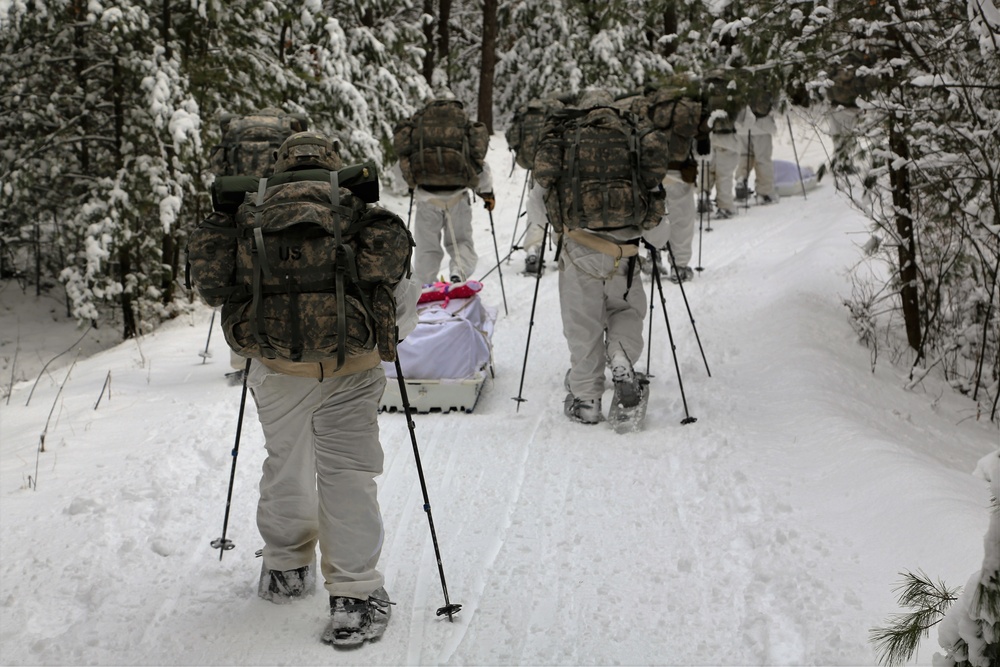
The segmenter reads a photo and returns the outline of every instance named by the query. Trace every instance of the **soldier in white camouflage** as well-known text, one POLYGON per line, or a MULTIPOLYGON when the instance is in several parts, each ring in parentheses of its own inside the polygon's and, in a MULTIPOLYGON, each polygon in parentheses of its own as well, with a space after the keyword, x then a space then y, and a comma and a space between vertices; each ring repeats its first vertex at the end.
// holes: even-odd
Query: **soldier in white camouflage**
MULTIPOLYGON (((330 603, 330 620, 321 638, 332 645, 357 645, 381 635, 388 623, 390 604, 378 566, 384 536, 375 478, 382 473, 383 461, 377 415, 386 380, 377 349, 365 347, 341 364, 337 360, 305 361, 261 358, 252 360, 247 383, 253 394, 267 452, 259 488, 257 523, 264 545, 258 593, 263 599, 284 604, 311 594, 316 580, 316 547, 320 552, 319 568, 330 603)), ((316 133, 300 133, 289 138, 279 150, 275 173, 306 169, 338 170, 341 162, 328 139, 316 133)), ((396 338, 401 339, 415 327, 419 285, 405 275, 394 285, 396 338)), ((295 217, 294 204, 287 205, 287 215, 295 217)), ((408 272, 408 248, 402 271, 408 272)), ((292 188, 304 188, 303 183, 289 183, 292 188)))
POLYGON ((559 264, 559 292, 563 331, 570 353, 570 368, 564 381, 568 392, 563 409, 571 420, 590 425, 606 420, 602 407, 606 370, 610 367, 616 391, 631 408, 639 403, 643 386, 632 365, 642 352, 646 299, 637 265, 639 243, 644 231, 660 224, 664 210, 660 183, 666 171, 664 137, 660 132, 639 133, 637 116, 612 106, 613 99, 605 90, 586 90, 574 109, 555 115, 546 128, 535 157, 534 175, 543 192, 549 221, 562 236, 559 264), (640 154, 653 162, 638 160, 640 154))

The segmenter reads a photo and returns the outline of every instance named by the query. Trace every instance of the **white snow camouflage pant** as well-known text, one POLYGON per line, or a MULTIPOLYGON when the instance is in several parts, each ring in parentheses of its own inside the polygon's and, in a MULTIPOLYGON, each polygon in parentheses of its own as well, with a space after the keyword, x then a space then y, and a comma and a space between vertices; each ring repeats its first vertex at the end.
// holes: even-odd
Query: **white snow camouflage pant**
POLYGON ((736 168, 735 178, 738 183, 749 177, 749 172, 754 171, 754 190, 757 196, 774 196, 774 167, 772 158, 773 148, 773 142, 771 134, 749 134, 749 143, 747 133, 744 132, 737 136, 740 149, 740 153, 736 168))
MULTIPOLYGON (((680 171, 669 170, 663 181, 666 197, 667 219, 669 226, 669 240, 675 263, 679 267, 688 267, 692 257, 692 248, 697 215, 695 193, 695 184, 683 182, 680 171)), ((668 259, 665 255, 663 261, 665 268, 669 268, 668 259)))
POLYGON ((267 456, 263 466, 257 515, 258 528, 265 544, 263 554, 266 568, 283 571, 313 564, 318 542, 322 575, 329 595, 365 598, 385 582, 377 568, 383 542, 383 529, 375 479, 383 470, 383 451, 380 444, 377 411, 386 381, 381 366, 354 374, 320 380, 278 374, 254 360, 248 378, 263 429, 267 456))
POLYGON ((607 356, 622 349, 634 365, 643 351, 643 323, 646 306, 646 297, 636 261, 631 286, 627 286, 629 259, 620 260, 616 269, 614 258, 576 243, 565 236, 559 262, 559 291, 563 330, 569 348, 571 368, 568 379, 570 391, 575 397, 584 400, 600 398, 604 391, 607 356))
POLYGON ((414 257, 414 278, 422 285, 437 282, 445 250, 450 258, 447 280, 455 274, 462 280, 470 279, 478 261, 473 239, 472 214, 469 191, 466 189, 434 193, 419 188, 415 191, 416 211, 413 232, 415 242, 414 257))
POLYGON ((528 255, 539 255, 539 249, 544 238, 544 228, 548 221, 547 213, 544 202, 545 188, 539 185, 532 179, 528 186, 526 209, 527 226, 522 245, 528 255))
POLYGON ((712 160, 707 172, 708 177, 705 184, 705 191, 710 193, 714 185, 716 192, 716 203, 718 208, 732 213, 736 211, 734 196, 734 176, 739 157, 739 146, 734 133, 728 134, 712 133, 712 160))

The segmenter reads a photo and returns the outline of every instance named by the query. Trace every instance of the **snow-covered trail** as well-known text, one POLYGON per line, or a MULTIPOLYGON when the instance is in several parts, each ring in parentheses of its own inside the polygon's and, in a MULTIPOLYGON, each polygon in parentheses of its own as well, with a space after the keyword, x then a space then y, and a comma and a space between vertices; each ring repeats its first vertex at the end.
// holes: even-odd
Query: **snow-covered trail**
MULTIPOLYGON (((899 570, 919 568, 958 585, 979 567, 987 518, 984 491, 968 474, 997 437, 989 426, 966 419, 962 401, 945 393, 936 404, 921 392, 904 393, 895 371, 884 365, 871 373, 868 352, 856 342, 839 299, 850 290, 844 270, 855 258, 852 238, 864 226, 827 184, 809 194, 718 221, 702 240, 702 272, 685 288, 710 370, 708 375, 677 286, 663 285, 689 412, 698 422, 682 426, 684 412, 658 294, 654 297, 651 400, 645 432, 618 437, 605 426, 571 424, 561 413, 568 354, 561 333, 554 271, 542 278, 520 408, 517 402, 534 281, 519 275, 521 254, 503 268, 510 315, 504 317, 496 273, 488 282, 483 298, 500 312, 493 340, 496 378, 488 382, 473 414, 415 415, 414 421, 451 601, 464 605, 453 623, 434 614, 444 600, 404 417, 388 413, 380 419, 386 458, 380 496, 387 530, 382 564, 395 605, 386 637, 355 652, 338 652, 317 642, 327 614, 325 595, 283 607, 257 599, 256 482, 263 459, 262 438, 249 400, 239 453, 228 536, 237 546, 221 558, 208 544, 221 533, 240 391, 225 384, 229 351, 217 330, 208 364, 201 361, 210 310, 168 324, 151 336, 78 361, 57 400, 65 368, 44 379, 25 408, 30 383, 22 383, 2 411, 0 571, 0 662, 14 664, 636 664, 709 665, 874 664, 866 632, 896 609, 891 589, 899 570), (37 438, 54 404, 46 446, 35 478, 37 438), (113 395, 93 408, 109 370, 113 395)), ((509 244, 523 171, 497 186, 496 230, 502 255, 509 244)), ((488 219, 477 209, 477 241, 484 273, 493 255, 488 219)), ((385 197, 399 211, 406 202, 385 197)))

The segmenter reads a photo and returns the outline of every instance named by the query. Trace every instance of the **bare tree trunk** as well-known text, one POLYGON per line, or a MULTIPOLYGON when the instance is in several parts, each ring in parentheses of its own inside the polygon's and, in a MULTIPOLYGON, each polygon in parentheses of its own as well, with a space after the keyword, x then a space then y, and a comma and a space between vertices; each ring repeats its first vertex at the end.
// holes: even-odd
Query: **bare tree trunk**
MULTIPOLYGON (((664 20, 664 35, 672 35, 676 36, 678 32, 678 18, 676 2, 672 0, 665 5, 663 18, 664 20)), ((663 54, 666 58, 672 55, 677 51, 678 40, 676 37, 664 45, 663 50, 663 54)))
POLYGON ((446 75, 446 84, 450 85, 451 69, 450 28, 450 17, 452 6, 452 0, 439 0, 438 35, 438 61, 444 68, 446 75))
POLYGON ((493 92, 496 61, 497 17, 498 5, 498 0, 484 0, 483 13, 482 49, 478 101, 478 120, 485 124, 489 133, 493 134, 493 92))
MULTIPOLYGON (((124 230, 117 250, 118 266, 118 280, 123 288, 120 296, 123 319, 123 338, 128 339, 136 336, 138 332, 137 321, 128 283, 128 278, 132 269, 131 243, 125 240, 124 230)), ((114 155, 116 172, 124 168, 124 157, 122 151, 124 143, 124 82, 120 64, 116 56, 112 61, 112 85, 111 90, 114 118, 114 155)), ((121 224, 128 224, 126 217, 121 224)))
MULTIPOLYGON (((921 316, 917 283, 918 277, 915 252, 915 241, 913 221, 909 214, 911 207, 911 189, 909 175, 905 163, 900 167, 894 166, 894 160, 890 160, 888 165, 894 210, 895 226, 899 241, 897 251, 899 268, 900 294, 903 316, 909 346, 922 356, 921 316)), ((909 160, 910 152, 906 137, 893 118, 889 118, 889 145, 894 158, 909 160)))
MULTIPOLYGON (((436 53, 434 41, 435 27, 434 23, 428 19, 423 22, 423 30, 425 38, 425 53, 422 65, 422 69, 424 77, 428 84, 433 84, 433 75, 436 59, 436 53)), ((427 17, 434 17, 434 4, 433 0, 423 0, 423 14, 427 17)))
MULTIPOLYGON (((161 263, 164 267, 161 279, 162 303, 168 304, 174 299, 174 289, 178 268, 179 255, 175 252, 177 229, 175 224, 171 229, 164 232, 161 247, 161 263)), ((163 43, 165 57, 168 59, 172 57, 171 37, 170 39, 172 19, 170 0, 164 0, 161 18, 161 38, 163 43)), ((168 164, 173 165, 175 153, 171 144, 166 146, 168 164)), ((172 166, 170 172, 174 172, 172 166)))

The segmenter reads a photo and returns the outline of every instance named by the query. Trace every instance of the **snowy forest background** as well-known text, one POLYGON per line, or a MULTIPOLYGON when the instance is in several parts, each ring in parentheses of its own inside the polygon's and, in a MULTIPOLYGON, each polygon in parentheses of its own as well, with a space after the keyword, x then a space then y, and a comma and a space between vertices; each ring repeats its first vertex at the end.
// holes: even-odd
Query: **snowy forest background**
POLYGON ((119 0, 0 0, 0 275, 37 290, 64 290, 67 311, 83 322, 115 320, 125 339, 146 332, 190 307, 193 297, 184 287, 184 249, 189 230, 209 209, 207 156, 219 140, 219 116, 273 105, 308 115, 312 127, 337 137, 348 161, 374 158, 391 188, 391 128, 432 93, 432 85, 447 84, 492 131, 502 131, 513 110, 532 98, 558 91, 576 92, 597 82, 618 94, 656 83, 673 72, 752 72, 782 94, 777 114, 830 104, 824 96, 839 65, 861 55, 858 142, 848 168, 835 171, 838 186, 870 218, 872 232, 849 305, 857 330, 878 357, 912 366, 913 382, 934 371, 981 405, 981 413, 996 419, 1000 354, 997 272, 1000 267, 1000 16, 992 0, 894 0, 887 2, 692 0, 360 0, 356 2, 256 0, 119 0))
POLYGON ((383 186, 393 189, 391 131, 442 83, 448 85, 493 132, 502 132, 516 108, 533 98, 559 91, 575 92, 598 82, 617 94, 655 84, 672 73, 751 72, 782 93, 777 115, 804 121, 834 107, 826 96, 838 66, 862 54, 857 143, 848 160, 831 166, 837 187, 870 222, 870 240, 862 245, 853 274, 853 293, 844 302, 858 335, 870 347, 872 366, 883 360, 908 368, 911 387, 933 373, 976 404, 979 418, 996 422, 1000 380, 1000 47, 1000 14, 992 0, 892 0, 888 2, 672 0, 496 0, 262 1, 0 0, 0 279, 17 281, 25 292, 60 294, 68 312, 82 323, 112 323, 123 339, 140 336, 197 307, 183 280, 187 234, 210 210, 208 156, 219 140, 219 117, 272 105, 308 115, 311 126, 339 139, 347 162, 373 158, 382 170, 383 186))

